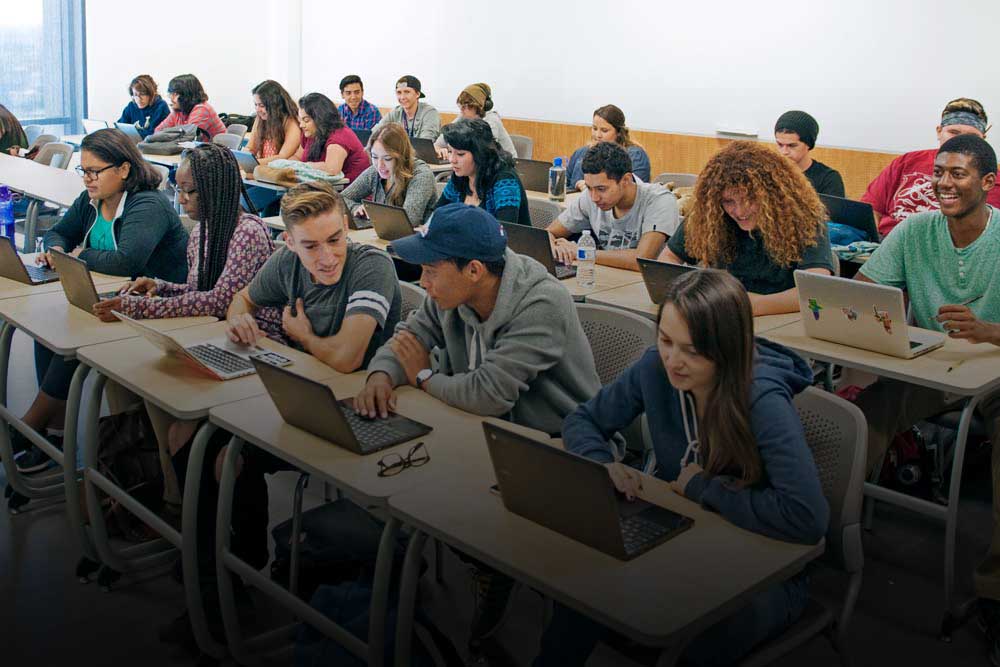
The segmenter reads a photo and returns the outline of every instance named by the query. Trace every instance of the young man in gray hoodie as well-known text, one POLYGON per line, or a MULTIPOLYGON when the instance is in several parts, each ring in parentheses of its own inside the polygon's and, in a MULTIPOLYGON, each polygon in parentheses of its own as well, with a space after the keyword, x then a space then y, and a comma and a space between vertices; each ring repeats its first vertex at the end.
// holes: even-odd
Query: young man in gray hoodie
MULTIPOLYGON (((552 434, 560 432, 564 417, 601 389, 591 350, 569 293, 539 262, 508 250, 503 228, 494 217, 480 208, 453 202, 436 210, 421 233, 393 242, 393 249, 402 260, 422 266, 421 286, 429 293, 423 304, 398 325, 394 336, 378 350, 368 367, 369 376, 354 405, 362 415, 384 417, 395 405, 395 387, 408 383, 457 408, 483 416, 507 417, 514 422, 552 434), (432 368, 429 349, 439 348, 437 368, 432 368)), ((512 580, 474 562, 477 602, 472 624, 472 650, 499 627, 510 596, 512 580)))

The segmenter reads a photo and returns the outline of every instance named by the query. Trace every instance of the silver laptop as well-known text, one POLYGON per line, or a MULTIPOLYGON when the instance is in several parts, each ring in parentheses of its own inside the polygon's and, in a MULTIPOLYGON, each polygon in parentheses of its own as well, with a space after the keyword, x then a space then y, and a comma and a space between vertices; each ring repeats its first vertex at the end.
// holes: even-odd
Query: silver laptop
POLYGON ((803 326, 806 334, 811 337, 906 359, 913 358, 942 346, 947 338, 943 333, 908 326, 902 290, 894 287, 797 270, 794 274, 803 326))
POLYGON ((232 152, 238 163, 240 168, 242 171, 252 175, 259 162, 252 152, 232 149, 232 152))
POLYGON ((550 274, 561 280, 575 277, 577 273, 576 266, 557 262, 553 256, 548 234, 546 230, 516 223, 506 223, 502 223, 507 238, 508 247, 517 254, 528 256, 542 264, 550 274))
POLYGON ((252 362, 254 358, 268 364, 279 366, 291 365, 292 361, 284 356, 257 346, 251 347, 233 343, 226 335, 193 345, 184 346, 169 334, 157 330, 137 320, 128 317, 116 311, 112 311, 116 318, 124 322, 144 338, 165 352, 179 357, 201 371, 218 380, 227 380, 255 374, 256 370, 252 362))
POLYGON ((93 315, 93 306, 99 301, 117 296, 117 291, 98 293, 89 270, 85 261, 58 250, 49 250, 53 270, 57 272, 65 294, 70 304, 93 315))
POLYGON ((637 258, 639 269, 651 300, 655 304, 661 304, 664 300, 668 289, 674 280, 691 271, 697 271, 698 267, 658 261, 644 258, 637 258))
POLYGON ((390 242, 402 238, 410 236, 414 233, 414 229, 404 208, 371 202, 364 202, 365 209, 376 233, 379 238, 390 242))
POLYGON ((137 129, 130 123, 115 122, 115 127, 129 137, 133 142, 137 144, 143 141, 143 137, 139 133, 137 129))
POLYGON ((89 134, 98 130, 110 127, 107 121, 84 118, 81 121, 85 134, 89 134))
POLYGON ((630 560, 680 534, 693 525, 693 519, 639 499, 628 501, 618 494, 604 465, 490 423, 483 423, 484 430, 501 497, 506 508, 516 514, 621 560, 630 560))
POLYGON ((59 280, 59 275, 56 271, 44 266, 27 265, 23 262, 11 243, 4 239, 0 239, 0 276, 27 285, 36 285, 54 282, 59 280))

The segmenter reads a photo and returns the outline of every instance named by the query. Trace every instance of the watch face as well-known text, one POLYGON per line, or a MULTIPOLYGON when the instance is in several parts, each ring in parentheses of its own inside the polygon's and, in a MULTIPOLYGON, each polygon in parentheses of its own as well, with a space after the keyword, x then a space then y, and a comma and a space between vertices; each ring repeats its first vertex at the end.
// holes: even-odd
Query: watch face
POLYGON ((424 369, 419 371, 416 377, 418 382, 422 382, 427 379, 432 375, 433 371, 430 369, 424 369))

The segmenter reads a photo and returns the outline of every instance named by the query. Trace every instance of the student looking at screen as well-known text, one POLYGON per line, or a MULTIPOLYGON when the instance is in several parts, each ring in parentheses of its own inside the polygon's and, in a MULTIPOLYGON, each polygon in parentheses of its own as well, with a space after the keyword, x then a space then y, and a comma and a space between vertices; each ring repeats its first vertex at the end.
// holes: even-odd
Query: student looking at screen
POLYGON ((150 75, 143 74, 136 77, 130 82, 129 89, 131 100, 126 106, 117 122, 133 124, 140 136, 144 138, 154 133, 156 127, 166 119, 170 113, 170 108, 166 101, 158 94, 157 84, 150 75))
POLYGON ((217 112, 208 103, 208 97, 197 77, 191 74, 175 76, 168 84, 171 113, 155 128, 156 132, 174 126, 194 124, 202 131, 197 139, 208 141, 218 134, 224 133, 226 129, 217 112))

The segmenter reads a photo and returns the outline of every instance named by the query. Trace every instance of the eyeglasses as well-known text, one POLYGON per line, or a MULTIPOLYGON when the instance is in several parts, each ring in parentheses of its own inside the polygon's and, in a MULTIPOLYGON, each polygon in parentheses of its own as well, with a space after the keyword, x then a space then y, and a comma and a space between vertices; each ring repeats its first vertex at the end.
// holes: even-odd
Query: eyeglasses
POLYGON ((86 180, 96 180, 102 172, 114 168, 119 165, 109 165, 100 169, 85 169, 79 165, 75 167, 76 172, 82 176, 86 180))
POLYGON ((379 477, 390 477, 398 474, 407 468, 412 467, 419 467, 429 462, 430 457, 422 441, 414 445, 404 457, 397 453, 392 453, 385 456, 377 462, 379 477))

